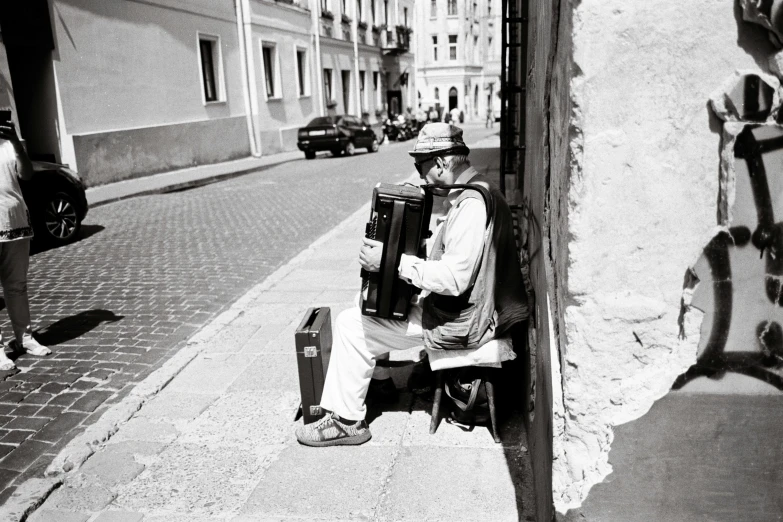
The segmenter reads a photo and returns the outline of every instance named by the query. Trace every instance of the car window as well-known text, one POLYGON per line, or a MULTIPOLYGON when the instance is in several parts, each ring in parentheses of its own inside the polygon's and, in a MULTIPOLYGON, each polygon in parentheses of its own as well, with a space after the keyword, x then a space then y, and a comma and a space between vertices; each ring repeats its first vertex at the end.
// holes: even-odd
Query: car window
POLYGON ((333 123, 334 123, 334 121, 332 117, 326 116, 328 117, 319 117, 312 120, 308 123, 308 126, 329 125, 333 123))

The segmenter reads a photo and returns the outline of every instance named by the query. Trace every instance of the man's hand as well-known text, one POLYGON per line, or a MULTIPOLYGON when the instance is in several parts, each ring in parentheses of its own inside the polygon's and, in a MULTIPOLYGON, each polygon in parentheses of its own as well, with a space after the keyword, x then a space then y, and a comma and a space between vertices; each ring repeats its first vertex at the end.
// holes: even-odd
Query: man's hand
POLYGON ((363 245, 361 248, 359 258, 360 265, 368 272, 378 272, 380 269, 381 261, 383 250, 383 244, 382 242, 367 238, 363 238, 363 245))
POLYGON ((0 122, 0 138, 4 139, 11 142, 16 146, 22 146, 20 141, 13 121, 9 120, 9 121, 0 122))

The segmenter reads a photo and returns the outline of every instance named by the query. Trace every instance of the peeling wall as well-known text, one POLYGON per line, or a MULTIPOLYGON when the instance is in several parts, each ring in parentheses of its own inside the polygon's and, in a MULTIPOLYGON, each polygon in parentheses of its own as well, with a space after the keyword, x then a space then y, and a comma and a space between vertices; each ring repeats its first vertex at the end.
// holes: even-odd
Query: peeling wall
MULTIPOLYGON (((540 111, 528 133, 531 208, 535 209, 537 196, 546 204, 540 223, 547 283, 536 286, 537 293, 548 292, 552 307, 553 353, 559 356, 562 375, 552 386, 562 385, 562 410, 553 402, 553 502, 559 513, 581 506, 591 489, 612 473, 609 456, 616 427, 642 417, 696 361, 705 348, 703 313, 711 304, 689 307, 694 289, 698 291, 698 261, 719 230, 721 207, 728 213, 727 178, 721 175, 722 123, 710 109, 710 97, 738 71, 768 71, 767 58, 774 48, 765 30, 742 21, 742 7, 727 0, 654 0, 630 3, 618 0, 553 1, 549 42, 540 32, 547 30, 547 20, 533 15, 537 29, 530 41, 547 48, 533 50, 529 113, 540 111)), ((777 330, 754 325, 741 329, 753 339, 763 335, 775 342, 777 330)), ((778 102, 761 91, 757 104, 778 102)), ((549 343, 538 334, 540 354, 549 343)))

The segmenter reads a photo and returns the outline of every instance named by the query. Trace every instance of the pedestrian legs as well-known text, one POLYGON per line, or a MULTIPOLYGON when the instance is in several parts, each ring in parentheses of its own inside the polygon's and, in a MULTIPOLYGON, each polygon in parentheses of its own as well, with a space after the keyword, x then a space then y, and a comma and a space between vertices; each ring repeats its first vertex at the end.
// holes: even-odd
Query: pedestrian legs
POLYGON ((2 284, 4 298, 16 341, 21 345, 25 333, 32 334, 27 287, 27 276, 29 264, 29 255, 30 239, 19 239, 0 243, 0 284, 2 284))
POLYGON ((412 306, 408 321, 387 320, 363 316, 358 306, 340 313, 335 323, 333 335, 333 344, 321 402, 321 406, 345 419, 358 421, 364 419, 366 415, 365 399, 375 366, 376 357, 394 350, 405 350, 422 345, 421 328, 421 307, 412 306))

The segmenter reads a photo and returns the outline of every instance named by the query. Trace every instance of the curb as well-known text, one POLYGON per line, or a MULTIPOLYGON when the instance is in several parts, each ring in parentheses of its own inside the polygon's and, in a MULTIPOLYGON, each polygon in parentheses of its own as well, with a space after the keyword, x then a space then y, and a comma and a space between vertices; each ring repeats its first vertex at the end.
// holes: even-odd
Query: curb
POLYGON ((369 214, 370 204, 366 203, 329 231, 317 239, 293 258, 251 289, 190 338, 185 345, 164 364, 135 386, 123 400, 110 408, 92 425, 68 443, 54 459, 45 472, 45 478, 34 478, 23 482, 0 509, 0 520, 24 521, 67 477, 69 473, 76 470, 112 436, 148 401, 164 388, 204 350, 220 330, 242 314, 249 303, 274 286, 303 263, 314 255, 316 250, 362 217, 369 214))
MULTIPOLYGON (((226 180, 260 171, 268 168, 277 166, 298 159, 298 158, 281 158, 266 164, 249 167, 220 174, 213 175, 202 178, 190 179, 186 181, 169 183, 156 188, 152 188, 100 200, 89 203, 89 207, 92 208, 136 197, 165 193, 208 185, 220 181, 226 180)), ((131 183, 140 180, 149 180, 150 176, 129 180, 122 180, 114 183, 131 183)), ((169 175, 185 169, 176 170, 157 174, 158 175, 169 175)), ((93 188, 101 188, 110 186, 111 184, 101 185, 93 188)), ((207 168, 213 165, 206 165, 207 168)))

